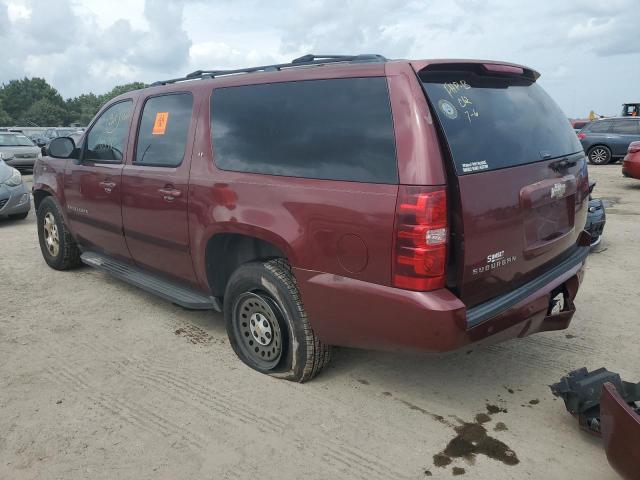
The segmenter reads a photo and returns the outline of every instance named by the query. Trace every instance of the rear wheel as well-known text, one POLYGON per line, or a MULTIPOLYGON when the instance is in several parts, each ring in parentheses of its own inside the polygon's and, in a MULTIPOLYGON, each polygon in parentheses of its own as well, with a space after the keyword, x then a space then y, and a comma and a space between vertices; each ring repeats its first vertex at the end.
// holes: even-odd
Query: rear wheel
POLYGON ((331 348, 319 340, 310 325, 300 297, 295 279, 287 262, 281 258, 264 262, 253 262, 242 265, 232 275, 227 286, 224 299, 224 313, 227 332, 234 351, 243 362, 257 371, 277 377, 299 382, 303 382, 315 377, 330 360, 331 348))
POLYGON ((44 199, 40 204, 37 211, 37 224, 39 240, 42 254, 47 264, 51 267, 57 270, 65 270, 77 267, 80 263, 80 252, 64 220, 58 203, 53 197, 49 196, 44 199))
POLYGON ((589 162, 596 165, 603 165, 609 163, 611 160, 611 152, 609 148, 605 146, 595 146, 590 149, 588 154, 589 162))

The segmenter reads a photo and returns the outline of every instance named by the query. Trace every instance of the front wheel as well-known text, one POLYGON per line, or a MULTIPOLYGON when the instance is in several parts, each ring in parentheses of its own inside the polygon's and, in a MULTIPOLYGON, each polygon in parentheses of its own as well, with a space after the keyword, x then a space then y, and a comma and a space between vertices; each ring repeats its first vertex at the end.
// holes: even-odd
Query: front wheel
POLYGON ((227 286, 224 299, 224 313, 227 332, 233 349, 240 359, 250 367, 262 373, 277 377, 299 382, 304 382, 313 378, 327 365, 330 359, 331 349, 319 340, 310 325, 300 297, 295 279, 287 262, 281 258, 264 262, 253 262, 242 265, 232 275, 227 286))
POLYGON ((52 268, 59 270, 65 270, 73 268, 80 265, 80 252, 64 220, 59 204, 53 197, 49 196, 42 200, 37 211, 37 226, 40 246, 42 254, 47 264, 52 268))
POLYGON ((588 155, 589 163, 597 165, 603 165, 609 163, 611 160, 611 152, 609 148, 605 146, 595 146, 590 149, 588 155))

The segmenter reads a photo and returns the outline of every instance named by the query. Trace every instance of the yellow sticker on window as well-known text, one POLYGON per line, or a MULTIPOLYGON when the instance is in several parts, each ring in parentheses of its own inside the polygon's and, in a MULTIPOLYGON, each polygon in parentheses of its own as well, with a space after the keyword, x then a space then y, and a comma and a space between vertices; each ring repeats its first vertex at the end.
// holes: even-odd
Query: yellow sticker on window
POLYGON ((157 112, 156 115, 155 120, 152 131, 152 135, 164 135, 166 130, 167 125, 169 116, 169 112, 157 112))

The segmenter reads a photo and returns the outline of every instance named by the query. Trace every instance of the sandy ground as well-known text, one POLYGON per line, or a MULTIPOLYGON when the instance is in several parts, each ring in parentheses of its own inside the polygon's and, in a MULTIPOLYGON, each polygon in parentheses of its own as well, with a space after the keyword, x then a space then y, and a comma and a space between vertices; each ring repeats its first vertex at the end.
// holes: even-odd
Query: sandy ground
POLYGON ((578 311, 568 331, 544 333, 466 354, 435 357, 338 349, 330 367, 315 381, 302 385, 272 379, 254 372, 239 362, 228 344, 220 314, 187 311, 86 267, 72 272, 57 272, 47 268, 39 252, 33 211, 24 221, 0 221, 0 479, 172 479, 205 478, 324 479, 328 478, 395 479, 448 478, 455 474, 477 479, 614 479, 598 439, 583 434, 547 386, 581 365, 590 369, 605 366, 631 381, 640 381, 640 351, 638 345, 640 298, 637 294, 640 266, 637 243, 640 233, 640 182, 620 177, 620 166, 591 167, 591 177, 598 181, 597 194, 610 200, 605 238, 597 253, 591 255, 586 278, 577 300, 578 311), (486 431, 467 424, 500 459, 478 454, 473 462, 459 459, 444 467, 434 466, 434 458, 456 435, 460 422, 474 422, 478 413, 486 431))

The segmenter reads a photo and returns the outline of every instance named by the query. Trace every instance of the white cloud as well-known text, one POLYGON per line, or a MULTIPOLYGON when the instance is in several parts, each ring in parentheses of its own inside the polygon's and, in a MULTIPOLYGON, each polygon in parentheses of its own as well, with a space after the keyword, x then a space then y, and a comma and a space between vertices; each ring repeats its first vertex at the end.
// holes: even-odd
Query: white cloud
POLYGON ((540 0, 536 2, 501 0, 319 0, 264 2, 257 0, 222 0, 212 1, 166 0, 0 0, 0 82, 23 76, 43 76, 66 97, 90 91, 102 93, 117 84, 138 80, 147 82, 182 75, 197 69, 230 68, 287 61, 306 53, 380 53, 391 58, 480 58, 510 60, 540 70, 542 83, 570 116, 586 115, 591 108, 601 113, 616 114, 621 103, 637 96, 637 80, 640 76, 640 30, 638 26, 638 0, 540 0))
POLYGON ((30 19, 32 12, 25 4, 9 2, 6 6, 7 6, 8 17, 11 22, 15 22, 22 19, 30 19))

